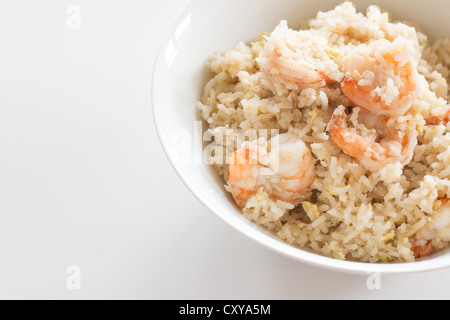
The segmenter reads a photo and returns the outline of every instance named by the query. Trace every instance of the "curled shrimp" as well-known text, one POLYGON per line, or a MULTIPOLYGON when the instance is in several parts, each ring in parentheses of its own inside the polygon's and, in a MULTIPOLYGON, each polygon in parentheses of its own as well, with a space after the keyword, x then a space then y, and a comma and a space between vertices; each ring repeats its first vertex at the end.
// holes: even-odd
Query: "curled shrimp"
POLYGON ((432 251, 433 250, 433 246, 431 241, 430 241, 424 246, 417 245, 413 247, 414 256, 417 258, 420 258, 428 256, 432 251))
POLYGON ((419 77, 417 69, 417 64, 413 57, 413 49, 408 45, 408 41, 403 38, 398 38, 392 42, 383 39, 375 41, 367 45, 361 45, 357 47, 344 58, 343 65, 343 70, 345 74, 345 78, 341 86, 342 91, 346 97, 356 105, 373 113, 388 116, 400 116, 405 114, 410 108, 420 92, 419 77))
POLYGON ((347 154, 358 159, 362 166, 372 172, 377 172, 387 164, 400 162, 403 166, 409 163, 412 158, 415 146, 417 145, 417 133, 414 120, 411 115, 397 118, 380 117, 377 122, 380 128, 380 136, 381 140, 379 142, 373 141, 356 133, 347 127, 345 109, 343 106, 339 106, 334 112, 327 128, 334 143, 347 154), (399 120, 403 120, 402 124, 399 120))
POLYGON ((293 134, 281 134, 271 139, 271 150, 268 154, 264 149, 260 148, 256 142, 246 143, 232 154, 230 158, 228 185, 231 192, 238 206, 244 208, 248 200, 257 193, 258 189, 262 187, 273 200, 280 200, 291 203, 295 206, 301 202, 304 192, 309 189, 315 178, 315 172, 314 159, 309 149, 303 141, 293 134), (274 162, 276 168, 269 168, 274 162))
POLYGON ((319 37, 312 37, 311 31, 295 31, 288 28, 286 20, 281 22, 267 39, 267 42, 256 60, 263 72, 272 76, 282 77, 285 80, 297 83, 301 85, 323 84, 337 81, 331 77, 334 77, 340 80, 342 79, 342 73, 338 70, 338 66, 330 58, 325 51, 326 43, 314 43, 314 46, 307 46, 308 41, 320 41, 319 37), (323 63, 324 60, 327 65, 321 68, 317 66, 319 63, 323 63), (325 69, 330 71, 333 75, 325 75, 325 69))
POLYGON ((444 247, 446 243, 450 242, 450 202, 448 198, 444 198, 440 200, 440 208, 436 210, 432 216, 428 218, 427 224, 420 230, 415 234, 416 241, 426 242, 427 244, 424 246, 416 245, 413 249, 416 257, 423 257, 428 256, 431 252, 433 248, 440 249, 444 247))

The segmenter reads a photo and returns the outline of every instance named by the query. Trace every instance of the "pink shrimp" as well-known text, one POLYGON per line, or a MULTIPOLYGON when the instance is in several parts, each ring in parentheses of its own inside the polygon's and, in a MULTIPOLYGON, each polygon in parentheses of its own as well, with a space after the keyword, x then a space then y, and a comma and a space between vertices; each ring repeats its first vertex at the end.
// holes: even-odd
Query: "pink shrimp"
POLYGON ((327 76, 323 70, 316 65, 315 61, 327 61, 329 69, 333 69, 333 72, 341 74, 337 66, 329 57, 321 45, 315 44, 314 47, 305 48, 305 44, 307 40, 312 38, 319 42, 318 36, 314 37, 307 31, 295 31, 288 28, 286 21, 282 21, 267 39, 263 49, 256 60, 264 73, 284 79, 284 80, 294 82, 301 85, 307 85, 331 83, 336 81, 327 76))
POLYGON ((428 256, 431 252, 433 248, 440 249, 444 247, 446 243, 450 242, 450 202, 448 198, 443 198, 439 200, 440 206, 428 219, 428 221, 424 227, 415 234, 415 240, 428 243, 425 247, 416 245, 413 250, 416 254, 416 257, 420 256, 421 257, 428 256))
POLYGON ((262 187, 273 200, 281 200, 297 206, 301 200, 302 194, 309 189, 315 178, 315 172, 314 159, 309 149, 303 141, 290 133, 277 136, 278 144, 273 143, 272 149, 268 155, 264 150, 260 150, 256 142, 245 144, 231 155, 230 159, 228 185, 237 204, 241 208, 245 207, 248 200, 257 193, 258 189, 262 187), (267 166, 261 163, 263 159, 269 158, 278 160, 278 164, 276 172, 269 174, 263 174, 262 169, 267 169, 267 166))
POLYGON ((345 96, 357 106, 376 114, 388 116, 400 116, 405 114, 410 108, 420 92, 419 77, 417 69, 417 64, 413 58, 406 40, 402 38, 398 38, 392 42, 383 39, 375 41, 367 45, 361 45, 357 47, 344 58, 344 65, 343 69, 345 76, 341 89, 345 96))
POLYGON ((403 166, 409 163, 412 158, 414 149, 417 144, 417 132, 415 128, 414 119, 410 116, 405 116, 405 122, 399 125, 399 119, 393 118, 381 117, 379 120, 382 130, 381 138, 383 139, 379 142, 372 141, 358 134, 347 127, 345 109, 343 106, 339 106, 334 112, 331 120, 328 125, 328 130, 331 136, 332 141, 347 154, 359 160, 362 166, 372 172, 377 172, 387 164, 400 162, 403 166), (392 126, 387 126, 389 122, 392 126))
POLYGON ((413 247, 414 256, 417 258, 420 258, 428 256, 432 251, 433 250, 433 246, 431 241, 429 241, 426 246, 421 246, 417 245, 413 247))

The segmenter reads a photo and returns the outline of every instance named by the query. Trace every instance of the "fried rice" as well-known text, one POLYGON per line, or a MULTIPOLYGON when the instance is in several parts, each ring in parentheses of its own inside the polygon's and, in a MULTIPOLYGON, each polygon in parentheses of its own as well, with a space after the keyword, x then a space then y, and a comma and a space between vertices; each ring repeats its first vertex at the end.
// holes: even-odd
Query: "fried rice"
MULTIPOLYGON (((450 67, 450 40, 444 39, 431 43, 425 34, 410 23, 391 20, 389 14, 376 6, 369 6, 366 14, 358 13, 352 3, 346 2, 328 12, 319 12, 316 17, 302 24, 296 31, 298 44, 311 64, 318 66, 331 81, 321 85, 303 85, 276 76, 260 70, 264 62, 260 56, 272 32, 268 30, 248 43, 241 42, 230 51, 217 53, 206 63, 213 76, 206 85, 198 108, 214 139, 214 150, 209 156, 209 161, 224 180, 225 187, 229 192, 228 177, 228 160, 230 155, 246 141, 256 141, 261 148, 267 148, 268 141, 277 133, 290 133, 299 137, 308 145, 315 160, 316 179, 298 206, 272 198, 262 189, 255 193, 241 210, 246 218, 267 229, 289 244, 335 258, 367 262, 410 262, 416 259, 414 247, 426 245, 431 238, 435 249, 442 249, 448 241, 444 235, 428 235, 427 224, 443 203, 442 199, 450 198, 450 123, 429 124, 428 118, 448 107, 450 67), (399 38, 406 42, 417 67, 421 89, 409 111, 414 117, 418 140, 411 161, 403 167, 400 163, 391 163, 376 172, 367 171, 358 161, 341 150, 330 138, 327 127, 335 109, 340 105, 353 110, 348 123, 361 134, 371 136, 371 130, 358 120, 358 113, 363 111, 353 104, 341 91, 344 57, 357 46, 382 39, 392 42, 399 38), (265 138, 260 135, 261 129, 266 133, 265 138)), ((377 87, 376 94, 386 101, 392 101, 398 93, 388 80, 387 86, 377 87)), ((360 85, 377 82, 375 75, 369 72, 361 74, 360 85)), ((293 29, 282 20, 274 32, 289 32, 293 29)))

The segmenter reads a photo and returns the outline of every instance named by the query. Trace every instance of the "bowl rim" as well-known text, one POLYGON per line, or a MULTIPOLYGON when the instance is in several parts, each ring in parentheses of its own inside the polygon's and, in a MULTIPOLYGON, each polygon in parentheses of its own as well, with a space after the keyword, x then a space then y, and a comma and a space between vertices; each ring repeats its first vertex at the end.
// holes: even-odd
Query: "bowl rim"
POLYGON ((392 274, 405 274, 434 271, 450 267, 450 256, 445 259, 438 259, 432 258, 421 261, 394 263, 371 263, 336 259, 311 252, 302 249, 288 244, 281 240, 275 239, 263 233, 256 224, 252 223, 253 232, 248 232, 248 227, 241 226, 237 226, 227 217, 226 213, 217 210, 203 197, 197 192, 188 179, 184 175, 176 161, 171 157, 168 144, 164 138, 162 126, 159 120, 161 107, 157 104, 160 94, 158 79, 164 77, 161 66, 167 65, 164 58, 164 53, 178 26, 182 23, 184 19, 201 0, 187 0, 183 6, 176 15, 169 28, 165 33, 162 41, 158 50, 154 64, 151 86, 151 107, 153 120, 158 138, 166 156, 175 172, 184 184, 197 199, 201 203, 211 212, 217 217, 242 234, 272 251, 296 261, 327 270, 346 273, 365 275, 375 274, 374 273, 387 275, 392 274))

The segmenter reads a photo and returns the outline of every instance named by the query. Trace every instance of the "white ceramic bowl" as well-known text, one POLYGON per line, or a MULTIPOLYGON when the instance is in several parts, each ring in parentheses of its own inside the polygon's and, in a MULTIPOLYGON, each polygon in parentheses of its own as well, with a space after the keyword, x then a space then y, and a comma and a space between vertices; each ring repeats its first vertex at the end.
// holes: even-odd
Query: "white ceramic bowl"
MULTIPOLYGON (((202 149, 201 141, 202 133, 206 126, 202 128, 195 124, 200 118, 195 106, 202 93, 204 85, 210 76, 204 64, 215 52, 231 49, 240 41, 248 41, 264 31, 271 31, 281 19, 285 19, 295 26, 303 18, 313 18, 319 10, 325 11, 331 9, 343 1, 337 0, 194 0, 188 2, 177 18, 164 41, 157 58, 154 71, 152 92, 154 119, 161 142, 169 159, 179 176, 198 199, 221 219, 252 239, 273 250, 296 260, 323 268, 352 273, 364 274, 377 272, 385 274, 390 273, 404 273, 433 270, 450 266, 450 250, 442 251, 422 261, 411 263, 383 264, 372 264, 337 260, 306 251, 286 244, 268 232, 245 219, 240 213, 229 194, 224 189, 223 182, 210 167, 201 161, 202 149)), ((407 20, 416 22, 431 38, 450 37, 450 20, 447 15, 450 10, 450 0, 409 0, 361 1, 357 0, 357 9, 365 11, 368 5, 375 4, 391 12, 395 20, 407 20)))

